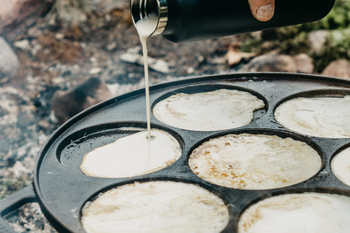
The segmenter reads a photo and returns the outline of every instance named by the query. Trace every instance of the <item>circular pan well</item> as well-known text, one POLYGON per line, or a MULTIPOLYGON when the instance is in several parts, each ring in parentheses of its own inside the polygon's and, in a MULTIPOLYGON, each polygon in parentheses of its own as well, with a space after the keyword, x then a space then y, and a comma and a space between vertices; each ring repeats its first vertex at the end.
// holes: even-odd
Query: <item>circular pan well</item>
POLYGON ((263 96, 251 90, 223 85, 211 85, 207 86, 199 85, 176 90, 166 94, 159 98, 152 107, 152 112, 156 119, 168 125, 178 128, 195 131, 212 131, 236 128, 248 125, 254 120, 258 119, 266 113, 267 103, 263 96))
POLYGON ((79 169, 83 173, 88 176, 107 178, 124 178, 147 174, 160 170, 176 162, 182 155, 183 142, 180 137, 172 132, 165 129, 157 128, 152 128, 151 135, 155 136, 154 140, 146 140, 147 132, 145 128, 140 128, 141 124, 137 123, 123 123, 125 124, 107 125, 84 129, 69 136, 62 142, 58 148, 57 154, 59 160, 64 166, 68 166, 75 170, 79 169))
POLYGON ((291 96, 280 102, 274 112, 275 119, 282 125, 292 131, 304 135, 327 138, 350 138, 350 92, 342 90, 318 90, 314 91, 306 92, 291 96))
POLYGON ((170 232, 188 232, 219 233, 226 227, 229 221, 229 211, 225 202, 219 197, 206 189, 194 184, 170 181, 149 181, 145 182, 136 182, 122 185, 99 195, 91 202, 87 202, 82 211, 81 223, 87 233, 114 233, 116 228, 121 232, 137 233, 170 232))
POLYGON ((209 139, 193 149, 189 157, 188 162, 190 169, 200 178, 210 183, 229 188, 248 190, 265 190, 286 187, 300 183, 307 180, 317 174, 320 170, 323 164, 323 160, 316 145, 311 146, 299 139, 302 137, 296 137, 276 131, 253 131, 245 130, 245 132, 226 135, 209 139))
POLYGON ((350 232, 350 223, 348 220, 350 216, 350 197, 336 194, 308 192, 304 193, 284 194, 267 198, 260 201, 248 207, 241 216, 238 222, 238 233, 251 233, 255 232, 264 233, 278 233, 282 232, 287 233, 303 232, 314 233, 326 233, 330 232, 345 233, 350 232))

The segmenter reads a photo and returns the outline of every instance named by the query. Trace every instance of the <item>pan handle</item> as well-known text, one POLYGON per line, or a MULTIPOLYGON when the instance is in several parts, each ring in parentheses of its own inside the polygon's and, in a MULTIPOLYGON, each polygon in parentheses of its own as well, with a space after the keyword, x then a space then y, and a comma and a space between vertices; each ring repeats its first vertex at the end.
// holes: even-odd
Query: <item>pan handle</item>
POLYGON ((0 232, 3 233, 15 233, 15 232, 8 224, 3 217, 4 216, 14 210, 17 209, 23 205, 28 203, 31 202, 37 202, 37 198, 34 189, 33 184, 30 184, 24 188, 0 200, 0 232))

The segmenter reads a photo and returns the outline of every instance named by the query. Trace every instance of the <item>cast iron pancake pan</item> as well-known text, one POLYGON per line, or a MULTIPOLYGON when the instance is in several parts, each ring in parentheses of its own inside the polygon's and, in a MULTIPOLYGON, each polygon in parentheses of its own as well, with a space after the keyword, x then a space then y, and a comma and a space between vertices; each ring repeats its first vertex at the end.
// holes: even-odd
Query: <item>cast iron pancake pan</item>
MULTIPOLYGON (((223 88, 247 91, 265 101, 266 107, 255 112, 253 121, 248 125, 234 129, 215 131, 193 131, 180 129, 166 125, 151 116, 152 127, 163 130, 173 135, 180 143, 183 152, 181 158, 171 165, 159 171, 150 174, 129 178, 99 178, 86 176, 81 172, 79 167, 83 157, 90 150, 141 130, 146 130, 146 115, 144 90, 138 90, 109 100, 93 107, 79 114, 60 127, 49 139, 42 148, 38 157, 34 174, 34 189, 30 186, 0 201, 0 208, 2 216, 12 209, 26 202, 36 200, 40 205, 45 215, 59 232, 73 232, 80 233, 84 232, 80 222, 82 208, 87 201, 91 201, 100 193, 121 185, 136 181, 143 182, 153 180, 169 180, 197 184, 220 196, 227 203, 230 213, 230 221, 224 232, 236 232, 236 226, 240 215, 249 205, 269 196, 285 193, 318 192, 336 193, 350 196, 350 188, 338 180, 332 173, 330 167, 330 162, 335 153, 349 145, 350 139, 332 139, 303 136, 290 131, 277 123, 274 117, 274 110, 281 103, 291 98, 305 96, 342 96, 350 94, 350 81, 320 76, 282 73, 238 73, 226 75, 218 75, 187 79, 158 85, 150 87, 150 96, 152 108, 158 101, 177 93, 194 93, 211 91, 223 88), (289 187, 270 190, 239 190, 222 187, 206 182, 195 175, 188 166, 187 160, 192 150, 205 141, 223 135, 244 133, 277 135, 283 138, 289 137, 305 142, 319 152, 323 162, 321 170, 313 177, 308 180, 289 187)), ((0 226, 0 232, 13 232, 1 219, 0 226)))

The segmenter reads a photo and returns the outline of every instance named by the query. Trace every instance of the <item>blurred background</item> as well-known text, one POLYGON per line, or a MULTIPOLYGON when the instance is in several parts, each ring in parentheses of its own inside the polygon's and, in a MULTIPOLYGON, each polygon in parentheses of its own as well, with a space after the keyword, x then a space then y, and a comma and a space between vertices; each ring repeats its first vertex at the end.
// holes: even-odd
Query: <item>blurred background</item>
MULTIPOLYGON (((142 59, 139 39, 130 17, 128 0, 9 0, 0 2, 0 195, 0 199, 31 183, 36 155, 45 141, 57 127, 82 110, 108 98, 144 87, 142 59)), ((335 6, 328 16, 317 22, 209 40, 183 44, 175 44, 166 40, 160 36, 149 39, 150 73, 150 84, 155 84, 193 76, 239 72, 249 72, 270 71, 318 74, 350 79, 350 0, 337 0, 335 6)), ((28 204, 7 216, 7 220, 19 232, 56 232, 45 220, 37 204, 28 204)))

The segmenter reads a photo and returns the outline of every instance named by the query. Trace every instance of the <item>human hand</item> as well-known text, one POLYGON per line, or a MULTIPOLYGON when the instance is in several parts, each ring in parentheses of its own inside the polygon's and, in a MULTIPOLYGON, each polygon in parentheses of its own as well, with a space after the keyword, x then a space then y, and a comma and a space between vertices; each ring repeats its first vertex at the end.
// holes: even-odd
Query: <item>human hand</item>
POLYGON ((266 21, 270 20, 273 16, 274 14, 275 4, 275 0, 248 0, 250 7, 252 13, 254 17, 260 21, 266 21))

